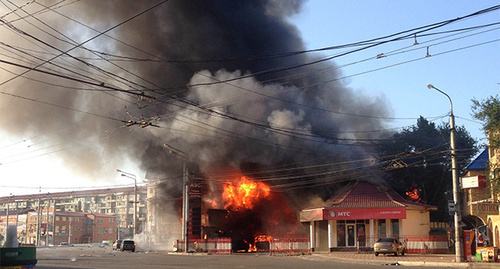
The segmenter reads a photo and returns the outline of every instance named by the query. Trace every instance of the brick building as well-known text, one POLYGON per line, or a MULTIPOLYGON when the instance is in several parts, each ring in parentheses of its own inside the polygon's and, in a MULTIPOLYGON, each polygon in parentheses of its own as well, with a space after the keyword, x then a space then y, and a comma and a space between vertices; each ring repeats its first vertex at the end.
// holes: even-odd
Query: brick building
MULTIPOLYGON (((84 243, 92 242, 97 243, 104 241, 112 241, 118 237, 124 238, 133 236, 135 187, 126 187, 122 188, 112 188, 54 193, 48 193, 0 197, 0 240, 5 234, 7 223, 18 226, 18 238, 21 243, 33 244, 37 242, 42 245, 49 244, 57 244, 61 242, 84 243), (70 237, 70 225, 75 236, 70 237), (36 234, 40 229, 40 235, 36 234), (54 217, 54 207, 56 213, 54 217), (7 222, 7 214, 9 217, 7 222)), ((141 185, 137 189, 137 234, 145 229, 147 220, 146 187, 141 185)))
POLYGON ((461 186, 463 190, 462 201, 462 221, 465 225, 464 230, 472 230, 476 232, 476 238, 475 243, 479 246, 489 246, 500 247, 500 206, 498 194, 494 193, 490 184, 489 165, 498 163, 498 157, 500 154, 498 150, 495 152, 490 149, 485 149, 482 153, 475 158, 466 168, 464 173, 461 178, 461 186))

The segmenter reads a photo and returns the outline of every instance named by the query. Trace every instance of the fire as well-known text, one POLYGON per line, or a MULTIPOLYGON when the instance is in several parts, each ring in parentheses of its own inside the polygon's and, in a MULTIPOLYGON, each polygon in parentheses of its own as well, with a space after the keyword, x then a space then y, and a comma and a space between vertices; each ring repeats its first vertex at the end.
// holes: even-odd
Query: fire
POLYGON ((272 237, 267 235, 258 235, 260 236, 256 236, 254 240, 254 244, 250 244, 248 252, 267 251, 269 250, 271 239, 272 241, 272 237))
POLYGON ((269 196, 270 194, 270 187, 266 184, 262 182, 253 181, 243 175, 240 179, 233 182, 229 182, 224 185, 223 197, 225 204, 225 209, 239 209, 243 208, 247 209, 251 209, 254 207, 255 203, 269 196))
POLYGON ((419 198, 418 189, 414 188, 416 189, 411 190, 413 191, 406 192, 406 194, 410 199, 410 200, 418 202, 421 202, 422 201, 420 197, 419 198))

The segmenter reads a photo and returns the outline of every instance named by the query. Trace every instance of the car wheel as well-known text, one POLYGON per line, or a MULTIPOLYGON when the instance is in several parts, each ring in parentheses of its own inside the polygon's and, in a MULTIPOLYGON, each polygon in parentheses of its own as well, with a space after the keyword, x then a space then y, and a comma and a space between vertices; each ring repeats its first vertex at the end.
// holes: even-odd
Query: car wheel
POLYGON ((401 253, 402 256, 406 255, 405 254, 405 249, 403 249, 401 253))
POLYGON ((394 251, 394 256, 398 256, 398 251, 397 249, 395 253, 394 251))
POLYGON ((380 253, 375 253, 375 256, 378 256, 379 254, 380 253))

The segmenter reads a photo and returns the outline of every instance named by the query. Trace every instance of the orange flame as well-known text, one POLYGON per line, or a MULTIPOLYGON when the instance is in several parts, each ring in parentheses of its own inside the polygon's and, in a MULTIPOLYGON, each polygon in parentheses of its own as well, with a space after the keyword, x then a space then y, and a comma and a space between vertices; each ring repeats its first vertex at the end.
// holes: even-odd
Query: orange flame
POLYGON ((224 185, 223 197, 225 204, 225 209, 230 209, 228 208, 237 209, 243 208, 248 209, 252 209, 257 202, 264 198, 268 197, 270 193, 270 188, 267 184, 260 182, 253 181, 243 176, 240 179, 234 182, 229 182, 224 185))
POLYGON ((414 188, 416 189, 411 190, 413 191, 406 192, 406 194, 411 200, 420 202, 421 200, 418 193, 418 189, 414 188))
POLYGON ((256 236, 254 240, 254 244, 250 244, 248 252, 252 252, 263 251, 268 250, 269 246, 268 244, 267 249, 261 248, 259 249, 258 245, 261 243, 265 242, 270 243, 272 239, 272 237, 267 235, 258 235, 260 236, 256 236))

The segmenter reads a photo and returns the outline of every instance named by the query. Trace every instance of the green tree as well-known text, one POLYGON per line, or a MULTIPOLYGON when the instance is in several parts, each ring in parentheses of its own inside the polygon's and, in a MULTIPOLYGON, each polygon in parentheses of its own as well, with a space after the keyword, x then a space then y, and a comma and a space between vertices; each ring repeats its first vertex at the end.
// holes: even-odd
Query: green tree
POLYGON ((491 158, 493 154, 497 154, 497 163, 489 163, 490 174, 493 176, 490 178, 492 190, 496 194, 500 194, 500 100, 498 96, 491 96, 485 100, 479 101, 475 99, 472 100, 473 106, 472 104, 473 117, 484 122, 483 129, 488 137, 490 157, 491 158))
MULTIPOLYGON (((433 212, 431 216, 436 221, 448 221, 447 201, 452 198, 452 187, 450 141, 450 129, 448 124, 437 125, 420 116, 415 126, 405 129, 393 135, 388 142, 381 144, 378 149, 380 159, 387 171, 385 175, 387 181, 390 186, 404 197, 416 201, 438 206, 438 212, 433 212), (406 193, 417 190, 418 198, 411 199, 406 193)), ((455 144, 459 170, 463 170, 477 152, 475 146, 477 142, 469 134, 464 127, 456 127, 455 144)))

